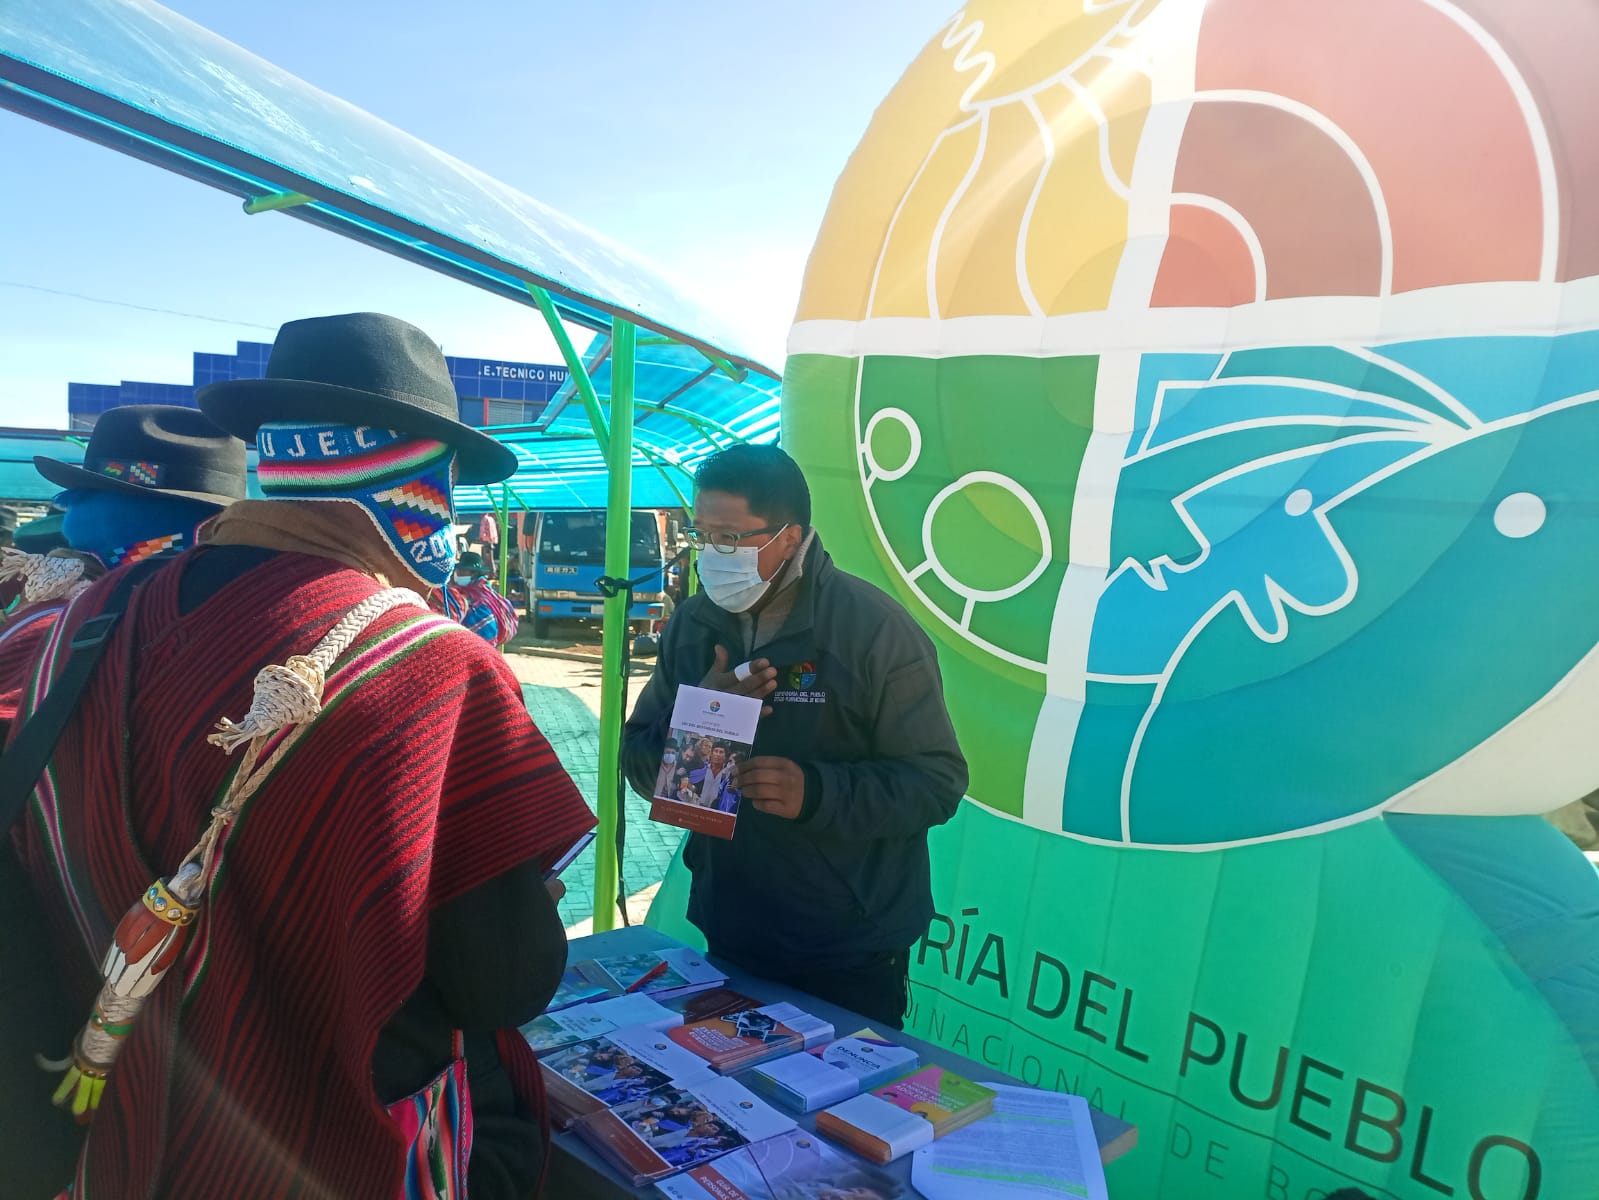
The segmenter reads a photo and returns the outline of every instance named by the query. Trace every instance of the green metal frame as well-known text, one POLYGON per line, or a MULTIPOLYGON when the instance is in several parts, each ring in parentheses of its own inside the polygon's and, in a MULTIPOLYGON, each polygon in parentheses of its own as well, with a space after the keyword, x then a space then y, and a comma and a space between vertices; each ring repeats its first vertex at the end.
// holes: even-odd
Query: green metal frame
MULTIPOLYGON (((617 320, 612 330, 612 414, 626 414, 626 418, 608 425, 593 383, 546 290, 530 286, 531 293, 554 338, 573 379, 606 462, 608 474, 605 574, 615 579, 627 579, 630 569, 633 420, 637 329, 632 323, 617 320)), ((622 674, 627 652, 629 597, 625 592, 604 600, 596 854, 592 925, 595 933, 616 928, 618 914, 619 864, 617 852, 618 800, 614 785, 619 775, 625 680, 622 674)))

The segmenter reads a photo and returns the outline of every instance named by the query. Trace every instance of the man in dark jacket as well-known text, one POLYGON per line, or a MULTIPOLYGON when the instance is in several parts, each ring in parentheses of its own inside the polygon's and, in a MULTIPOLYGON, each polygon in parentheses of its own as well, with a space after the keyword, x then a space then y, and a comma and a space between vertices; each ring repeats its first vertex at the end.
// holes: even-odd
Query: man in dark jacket
POLYGON ((835 567, 810 525, 810 491, 796 463, 777 447, 741 445, 716 453, 699 468, 693 531, 702 589, 679 608, 665 629, 654 673, 625 728, 624 763, 631 784, 648 795, 660 764, 677 690, 683 683, 764 698, 766 704, 750 758, 739 766, 734 785, 744 798, 732 840, 690 834, 684 858, 693 876, 688 918, 705 933, 712 956, 827 999, 898 1029, 904 1016, 909 948, 925 931, 932 912, 926 833, 952 816, 967 787, 967 770, 945 707, 935 648, 907 612, 883 591, 835 567))

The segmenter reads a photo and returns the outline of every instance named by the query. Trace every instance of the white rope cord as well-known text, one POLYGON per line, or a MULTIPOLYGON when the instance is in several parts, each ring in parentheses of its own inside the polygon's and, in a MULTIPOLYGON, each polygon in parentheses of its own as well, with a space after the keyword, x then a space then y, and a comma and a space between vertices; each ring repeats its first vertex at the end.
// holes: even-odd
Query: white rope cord
POLYGON ((0 548, 0 581, 18 578, 24 579, 23 598, 28 604, 72 596, 88 587, 85 579, 86 561, 80 557, 69 555, 40 555, 27 553, 12 547, 0 548))
POLYGON ((351 609, 307 655, 291 656, 284 665, 269 665, 258 673, 250 712, 238 723, 224 717, 207 740, 228 753, 247 743, 245 754, 222 802, 212 810, 211 824, 175 874, 174 883, 188 864, 198 860, 201 866, 195 897, 179 896, 180 903, 195 903, 209 882, 214 856, 221 834, 319 714, 326 675, 331 666, 380 615, 406 604, 426 609, 426 603, 411 589, 391 588, 374 594, 351 609), (288 726, 296 726, 264 764, 257 761, 261 748, 269 736, 288 726))

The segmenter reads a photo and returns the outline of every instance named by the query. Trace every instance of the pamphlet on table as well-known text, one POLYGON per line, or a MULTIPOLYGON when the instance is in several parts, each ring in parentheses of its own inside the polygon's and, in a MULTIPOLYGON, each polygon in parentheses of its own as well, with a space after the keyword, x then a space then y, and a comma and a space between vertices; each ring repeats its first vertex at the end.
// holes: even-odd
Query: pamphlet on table
POLYGON ((605 985, 596 983, 589 979, 573 965, 566 968, 558 985, 554 996, 545 1011, 551 1013, 607 995, 609 991, 605 985))
POLYGON ((726 839, 733 837, 740 800, 734 781, 738 764, 749 760, 762 707, 760 699, 689 686, 680 686, 676 695, 670 732, 653 790, 651 820, 726 839))
POLYGON ((793 1111, 808 1113, 880 1086, 917 1069, 920 1057, 910 1048, 892 1043, 869 1028, 800 1054, 795 1054, 766 1063, 751 1073, 748 1082, 753 1089, 793 1111))
POLYGON ((795 1130, 725 1155, 711 1163, 659 1182, 656 1187, 669 1200, 794 1200, 815 1197, 871 1198, 875 1200, 910 1200, 907 1186, 828 1145, 821 1137, 803 1130, 795 1130))
POLYGON ((672 1040, 703 1059, 720 1074, 733 1074, 758 1063, 822 1045, 832 1038, 834 1031, 831 1024, 787 1002, 759 1007, 750 1007, 712 1019, 698 1021, 667 1030, 672 1040))
POLYGON ((663 1031, 683 1023, 683 1016, 642 993, 632 993, 543 1014, 521 1027, 520 1031, 536 1054, 543 1055, 576 1043, 595 1039, 620 1029, 637 1025, 663 1031))
POLYGON ((817 1131, 834 1137, 863 1157, 880 1164, 890 1162, 991 1113, 996 1093, 991 1088, 973 1082, 940 1066, 931 1066, 824 1110, 817 1116, 817 1131))
POLYGON ((634 1101, 669 1084, 680 1084, 703 1077, 713 1077, 703 1060, 670 1041, 663 1032, 645 1026, 617 1030, 603 1037, 563 1048, 540 1059, 553 1121, 564 1130, 575 1118, 634 1101))
POLYGON ((708 1162, 734 1150, 792 1131, 796 1124, 732 1079, 708 1075, 695 1082, 685 1081, 578 1120, 575 1131, 633 1183, 639 1185, 708 1162))
POLYGON ((917 1150, 912 1165, 912 1184, 928 1200, 1059 1200, 1063 1197, 1107 1200, 1105 1178, 1088 1103, 1082 1097, 994 1083, 995 1098, 992 1115, 917 1150))
POLYGON ((725 973, 708 963, 701 953, 686 947, 672 947, 663 950, 585 960, 574 965, 580 975, 599 990, 599 994, 619 995, 640 992, 661 1001, 725 986, 727 979, 725 973))

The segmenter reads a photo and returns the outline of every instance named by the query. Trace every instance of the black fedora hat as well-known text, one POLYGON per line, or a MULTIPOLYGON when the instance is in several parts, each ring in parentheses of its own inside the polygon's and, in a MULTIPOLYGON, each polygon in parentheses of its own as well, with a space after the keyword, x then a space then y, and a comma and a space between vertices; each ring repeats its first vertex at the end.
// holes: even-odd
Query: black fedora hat
POLYGON ((94 489, 139 496, 156 493, 225 506, 246 496, 247 465, 245 444, 221 430, 196 409, 164 405, 131 405, 111 408, 99 418, 90 436, 82 467, 41 456, 34 458, 35 467, 46 479, 64 489, 94 489))
POLYGON ((252 439, 263 424, 282 421, 368 426, 445 442, 455 450, 460 484, 487 484, 509 477, 517 467, 512 450, 459 420, 457 394, 441 351, 423 331, 400 319, 372 312, 293 320, 281 326, 271 353, 265 378, 221 381, 199 389, 196 402, 215 423, 240 438, 252 439))

